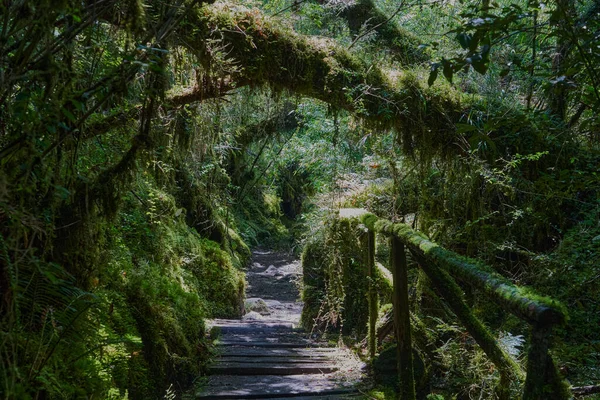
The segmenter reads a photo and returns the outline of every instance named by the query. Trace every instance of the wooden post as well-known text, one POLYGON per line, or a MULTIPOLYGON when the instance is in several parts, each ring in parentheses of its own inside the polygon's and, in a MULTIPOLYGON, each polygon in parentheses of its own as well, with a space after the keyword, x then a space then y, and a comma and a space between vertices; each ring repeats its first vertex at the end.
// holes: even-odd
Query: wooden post
POLYGON ((408 290, 407 265, 405 247, 403 243, 397 238, 392 236, 390 240, 391 250, 391 263, 393 275, 393 294, 394 322, 397 345, 397 352, 398 370, 400 394, 399 398, 402 400, 414 400, 416 396, 415 391, 413 361, 408 290))
POLYGON ((375 356, 377 347, 377 341, 376 324, 378 316, 378 297, 375 285, 375 232, 371 230, 368 230, 367 235, 367 263, 369 283, 368 296, 369 318, 368 334, 369 336, 369 355, 372 360, 375 356))
POLYGON ((531 344, 528 352, 527 369, 527 374, 524 389, 523 400, 540 400, 544 398, 543 387, 545 383, 546 368, 548 353, 548 342, 549 328, 537 325, 532 326, 530 338, 531 344))
POLYGON ((530 340, 531 341, 528 353, 527 368, 527 373, 523 393, 522 400, 559 400, 571 398, 568 388, 564 385, 548 352, 549 344, 549 336, 551 332, 552 326, 547 325, 536 324, 532 326, 530 340))

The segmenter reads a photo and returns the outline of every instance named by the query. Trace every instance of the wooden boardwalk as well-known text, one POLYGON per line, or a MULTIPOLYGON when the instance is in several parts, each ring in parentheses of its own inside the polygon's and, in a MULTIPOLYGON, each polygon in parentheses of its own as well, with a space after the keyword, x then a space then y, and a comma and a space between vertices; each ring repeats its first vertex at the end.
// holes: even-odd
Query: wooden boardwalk
POLYGON ((313 338, 297 327, 302 305, 297 301, 298 293, 294 282, 300 272, 297 262, 284 259, 273 260, 277 254, 266 253, 255 253, 255 261, 248 274, 249 287, 247 291, 255 299, 248 304, 262 306, 259 312, 250 312, 241 320, 215 320, 211 322, 213 333, 218 332, 217 348, 220 355, 210 369, 207 385, 195 396, 199 399, 335 399, 362 398, 354 386, 360 375, 361 365, 349 350, 330 346, 313 338))

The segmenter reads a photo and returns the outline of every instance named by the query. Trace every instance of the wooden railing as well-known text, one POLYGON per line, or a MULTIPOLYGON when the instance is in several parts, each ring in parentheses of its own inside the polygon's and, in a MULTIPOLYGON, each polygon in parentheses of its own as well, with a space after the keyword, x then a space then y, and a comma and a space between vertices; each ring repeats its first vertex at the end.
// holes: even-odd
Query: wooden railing
POLYGON ((393 274, 393 314, 396 340, 401 399, 415 399, 415 391, 408 291, 407 250, 432 283, 473 338, 497 368, 501 380, 497 392, 501 399, 510 399, 509 387, 512 382, 525 380, 522 396, 523 400, 567 399, 571 397, 568 386, 558 373, 549 352, 549 337, 554 326, 565 323, 567 316, 566 311, 558 302, 515 285, 480 262, 459 255, 441 247, 407 225, 382 219, 362 209, 342 209, 339 214, 340 218, 356 219, 363 224, 365 235, 359 240, 363 247, 370 284, 368 294, 369 310, 368 339, 369 355, 374 358, 377 346, 376 321, 378 314, 377 294, 375 286, 375 243, 377 234, 386 235, 390 241, 390 268, 393 274), (488 299, 498 304, 532 326, 525 375, 520 366, 500 347, 497 340, 476 316, 467 304, 462 290, 455 279, 481 290, 488 299))

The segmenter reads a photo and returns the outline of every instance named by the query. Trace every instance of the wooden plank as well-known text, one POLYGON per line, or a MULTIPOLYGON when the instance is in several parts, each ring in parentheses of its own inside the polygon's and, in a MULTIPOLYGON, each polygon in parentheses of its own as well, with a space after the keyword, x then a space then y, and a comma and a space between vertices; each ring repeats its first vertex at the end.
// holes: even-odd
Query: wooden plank
POLYGON ((234 391, 228 392, 223 392, 215 394, 207 394, 205 395, 199 394, 195 398, 207 400, 216 400, 229 399, 233 400, 238 399, 262 399, 279 400, 283 399, 306 400, 341 399, 363 397, 356 390, 350 389, 331 389, 333 390, 319 391, 293 392, 291 393, 272 393, 268 392, 262 393, 239 393, 234 391))
POLYGON ((291 337, 301 339, 306 339, 306 334, 302 332, 289 329, 290 328, 273 328, 267 327, 263 328, 259 327, 227 326, 225 327, 217 327, 218 331, 219 337, 240 335, 249 336, 258 336, 262 337, 271 336, 275 337, 282 336, 291 337))
POLYGON ((325 400, 323 399, 332 400, 357 399, 363 399, 366 397, 359 392, 354 392, 350 391, 343 393, 346 391, 336 391, 339 393, 320 393, 312 395, 301 395, 299 396, 295 395, 284 397, 271 398, 271 400, 281 400, 285 399, 302 400, 325 400))
POLYGON ((220 336, 218 342, 227 343, 235 342, 250 343, 254 342, 261 343, 277 343, 281 342, 286 343, 293 343, 300 347, 307 346, 314 343, 313 341, 307 339, 295 337, 291 335, 275 335, 271 334, 245 335, 229 334, 220 336))
POLYGON ((269 328, 295 329, 299 331, 303 330, 299 328, 296 328, 296 324, 291 322, 271 320, 260 320, 254 321, 250 320, 246 321, 236 320, 214 320, 207 323, 208 327, 218 327, 222 328, 227 327, 246 327, 269 328))
POLYGON ((335 356, 343 353, 337 348, 261 348, 257 347, 257 348, 245 346, 229 346, 227 347, 221 347, 220 352, 221 356, 243 356, 266 357, 282 357, 293 356, 297 357, 302 356, 335 356))
POLYGON ((247 347, 270 348, 309 348, 328 347, 328 344, 308 343, 293 343, 277 342, 239 341, 220 341, 216 346, 234 346, 247 347))
POLYGON ((260 335, 256 336, 242 335, 226 335, 220 337, 218 342, 221 343, 266 343, 276 344, 279 343, 287 343, 294 344, 298 347, 307 347, 315 343, 309 340, 296 338, 286 335, 282 335, 279 337, 272 337, 274 336, 267 337, 260 335))
POLYGON ((305 357, 297 356, 264 357, 254 356, 226 356, 224 357, 220 357, 214 361, 217 363, 242 362, 251 363, 279 363, 283 364, 290 363, 311 363, 326 362, 331 363, 334 358, 327 356, 303 356, 305 357))
POLYGON ((320 375, 302 375, 280 376, 252 376, 220 375, 218 376, 209 376, 205 386, 199 394, 224 394, 228 395, 239 394, 249 395, 250 394, 257 394, 261 395, 272 394, 277 395, 271 397, 280 397, 282 393, 306 394, 311 393, 321 393, 339 389, 348 390, 352 387, 336 381, 332 381, 329 377, 320 375))
POLYGON ((272 319, 267 318, 263 320, 251 320, 229 319, 219 319, 207 320, 207 325, 213 326, 216 325, 229 325, 227 324, 237 325, 241 324, 246 325, 246 324, 253 325, 281 325, 290 326, 295 325, 288 321, 283 321, 272 319))
POLYGON ((230 375, 290 375, 313 374, 326 374, 340 370, 336 365, 320 363, 295 363, 297 364, 263 363, 229 362, 227 363, 219 363, 213 366, 209 367, 209 371, 213 374, 230 375))
POLYGON ((230 332, 224 333, 218 337, 222 338, 220 339, 227 340, 236 338, 240 338, 244 340, 251 339, 263 339, 260 341, 269 341, 278 340, 283 337, 303 342, 309 342, 312 340, 307 339, 306 335, 296 333, 290 330, 271 330, 267 329, 263 330, 258 329, 253 329, 246 332, 241 331, 237 332, 230 332))

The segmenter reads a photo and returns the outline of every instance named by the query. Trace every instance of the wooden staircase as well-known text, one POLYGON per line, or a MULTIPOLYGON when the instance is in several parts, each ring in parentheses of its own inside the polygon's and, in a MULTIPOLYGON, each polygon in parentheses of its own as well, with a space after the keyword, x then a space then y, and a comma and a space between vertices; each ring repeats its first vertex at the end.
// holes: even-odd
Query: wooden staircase
MULTIPOLYGON (((254 272, 248 273, 249 291, 255 296, 264 295, 272 310, 259 320, 214 320, 210 323, 212 335, 218 337, 215 342, 219 355, 209 369, 208 381, 196 395, 197 399, 211 400, 215 399, 354 399, 362 397, 354 387, 361 365, 357 362, 348 349, 341 349, 309 337, 310 335, 295 327, 299 318, 299 314, 292 317, 288 314, 280 314, 275 308, 295 308, 297 313, 301 308, 301 304, 286 298, 277 299, 277 292, 269 297, 261 293, 255 293, 258 287, 262 292, 271 277, 278 288, 284 287, 286 276, 271 276, 264 272, 267 266, 255 262, 254 272)), ((269 271, 274 270, 271 264, 269 271)))
POLYGON ((347 351, 307 338, 305 333, 293 327, 291 323, 271 321, 253 321, 215 320, 212 325, 214 329, 220 330, 220 336, 217 344, 220 354, 215 363, 209 368, 210 374, 207 385, 196 397, 204 400, 215 399, 339 399, 360 398, 359 393, 350 385, 345 385, 336 373, 340 373, 340 364, 347 355, 347 351))

